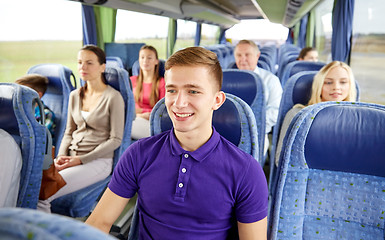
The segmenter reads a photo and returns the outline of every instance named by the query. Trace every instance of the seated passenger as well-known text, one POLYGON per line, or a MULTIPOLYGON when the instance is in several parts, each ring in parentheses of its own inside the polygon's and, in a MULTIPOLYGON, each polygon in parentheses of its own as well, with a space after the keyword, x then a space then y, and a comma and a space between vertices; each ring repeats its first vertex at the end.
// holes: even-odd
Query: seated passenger
POLYGON ((159 76, 159 61, 156 49, 151 46, 145 45, 141 47, 139 54, 139 62, 140 68, 139 75, 130 77, 132 84, 135 101, 136 117, 132 124, 132 130, 131 137, 134 139, 138 139, 150 136, 150 127, 149 118, 152 109, 157 102, 159 100, 165 96, 165 82, 163 77, 159 76))
POLYGON ((282 95, 282 88, 281 84, 279 80, 275 75, 268 71, 258 67, 257 65, 260 54, 260 51, 258 47, 253 41, 247 40, 241 40, 236 46, 234 52, 237 68, 243 70, 248 70, 253 71, 261 77, 264 88, 264 93, 266 108, 266 127, 265 134, 266 132, 265 141, 264 152, 266 153, 269 146, 269 141, 267 135, 271 132, 272 128, 276 123, 278 116, 279 107, 282 95))
MULTIPOLYGON (((28 74, 16 80, 15 83, 29 87, 35 90, 38 94, 41 99, 45 93, 47 89, 48 83, 48 78, 44 76, 37 74, 28 74)), ((45 122, 45 126, 47 127, 51 134, 52 138, 52 142, 54 142, 56 124, 55 123, 55 116, 53 112, 42 102, 44 106, 45 122)), ((40 121, 41 116, 40 109, 41 108, 37 107, 35 109, 35 117, 37 121, 40 121)))
POLYGON ((297 59, 298 60, 305 61, 309 61, 318 62, 318 53, 316 49, 311 47, 306 47, 301 50, 297 59))
POLYGON ((172 129, 152 137, 138 140, 127 149, 119 161, 107 189, 95 209, 87 220, 88 224, 92 225, 108 233, 112 225, 132 197, 138 192, 139 228, 139 239, 238 239, 237 233, 241 239, 266 239, 267 231, 267 189, 266 178, 260 165, 252 156, 244 152, 220 135, 212 126, 213 111, 221 107, 225 100, 225 94, 221 91, 222 79, 222 70, 215 53, 200 47, 190 47, 176 52, 166 61, 166 89, 165 104, 173 125, 172 129), (238 232, 234 229, 238 226, 238 232))
POLYGON ((21 152, 19 147, 11 135, 4 130, 0 128, 0 152, 1 150, 0 160, 0 207, 16 207, 19 190, 20 178, 20 174, 22 166, 22 159, 21 152))
MULTIPOLYGON (((338 61, 334 61, 324 66, 315 76, 313 81, 311 97, 307 105, 307 106, 327 101, 355 101, 357 96, 355 80, 351 68, 345 63, 338 61)), ((305 106, 301 104, 295 104, 292 109, 287 112, 281 127, 277 148, 275 162, 278 167, 280 152, 282 148, 282 143, 289 125, 296 114, 305 106)))
POLYGON ((86 83, 82 88, 72 91, 69 99, 67 123, 65 132, 59 150, 58 155, 55 160, 55 166, 67 184, 53 195, 45 200, 39 200, 38 205, 38 209, 50 213, 51 201, 64 195, 74 192, 104 179, 111 173, 112 167, 114 150, 120 146, 124 129, 124 102, 120 93, 106 83, 103 73, 105 69, 106 57, 103 50, 93 45, 86 45, 78 52, 78 70, 81 77, 86 83))

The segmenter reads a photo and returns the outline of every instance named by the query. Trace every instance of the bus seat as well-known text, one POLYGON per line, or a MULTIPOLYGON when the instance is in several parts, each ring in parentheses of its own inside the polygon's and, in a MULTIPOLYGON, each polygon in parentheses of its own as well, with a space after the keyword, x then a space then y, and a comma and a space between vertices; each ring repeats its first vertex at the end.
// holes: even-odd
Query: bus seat
POLYGON ((277 76, 280 80, 281 78, 284 70, 287 64, 292 63, 290 62, 296 61, 298 57, 298 53, 295 53, 290 52, 283 54, 282 58, 279 64, 277 72, 277 76))
POLYGON ((300 61, 299 61, 294 61, 292 62, 287 64, 285 68, 284 68, 280 79, 282 86, 284 86, 289 78, 295 74, 301 71, 319 71, 324 65, 325 67, 325 63, 321 62, 300 61))
MULTIPOLYGON (((110 176, 103 180, 85 188, 59 198, 54 200, 51 205, 52 211, 53 212, 73 217, 83 217, 87 216, 96 204, 98 198, 107 185, 111 177, 112 171, 110 176)), ((113 164, 113 170, 116 165, 120 157, 128 146, 131 144, 131 132, 132 122, 135 117, 135 104, 133 94, 128 85, 128 72, 121 68, 105 68, 105 77, 109 85, 110 85, 120 92, 123 98, 125 105, 125 123, 123 136, 121 146, 114 151, 113 164)))
POLYGON ((56 145, 56 150, 55 155, 57 154, 61 141, 65 131, 66 126, 68 106, 69 96, 70 92, 76 88, 76 80, 71 70, 68 68, 60 64, 40 64, 32 67, 28 70, 27 74, 39 74, 47 77, 49 81, 47 90, 45 94, 43 95, 42 100, 55 114, 55 122, 56 126, 55 133, 55 137, 53 145, 56 145), (73 78, 73 85, 71 79, 71 75, 73 78))
POLYGON ((121 58, 116 56, 109 56, 107 57, 106 58, 106 67, 125 68, 124 67, 124 66, 123 62, 121 58))
POLYGON ((146 43, 105 43, 105 52, 107 56, 115 56, 120 58, 121 59, 123 63, 124 69, 128 70, 132 68, 133 64, 138 57, 140 49, 146 43))
POLYGON ((266 126, 265 109, 265 103, 262 80, 260 78, 257 74, 251 71, 242 70, 234 69, 229 69, 227 70, 223 70, 223 80, 222 89, 220 89, 226 93, 229 93, 239 97, 249 105, 254 113, 257 125, 258 135, 259 159, 263 167, 264 161, 264 152, 265 130, 266 126))
MULTIPOLYGON (((257 161, 260 161, 259 156, 259 147, 257 143, 258 141, 258 133, 256 121, 253 113, 248 104, 238 97, 232 94, 226 93, 226 101, 218 110, 214 111, 213 118, 213 125, 218 132, 224 137, 231 142, 247 153, 251 154, 257 161)), ((155 135, 170 129, 172 128, 172 123, 170 118, 169 118, 165 104, 165 99, 163 98, 155 105, 151 113, 150 119, 151 135, 155 135)))
MULTIPOLYGON (((132 76, 138 76, 139 74, 139 68, 140 70, 139 62, 140 61, 136 60, 133 65, 132 68, 132 76)), ((159 75, 162 77, 164 77, 165 69, 165 60, 161 59, 159 59, 159 75)))
POLYGON ((40 190, 42 175, 44 156, 46 152, 46 128, 44 122, 38 123, 34 116, 34 105, 37 104, 42 109, 43 107, 38 95, 35 91, 27 87, 12 83, 0 83, 0 127, 9 133, 16 141, 19 144, 22 156, 22 165, 19 190, 17 203, 17 207, 36 209, 40 190))
POLYGON ((11 208, 2 208, 0 211, 0 234, 2 239, 14 240, 19 239, 37 239, 66 240, 90 239, 97 240, 113 240, 114 238, 104 233, 97 229, 77 220, 55 214, 50 214, 39 211, 29 209, 11 208))
POLYGON ((385 153, 385 106, 367 103, 335 102, 324 102, 307 107, 296 115, 295 121, 291 124, 288 137, 284 141, 279 170, 278 182, 271 206, 268 231, 271 239, 384 239, 385 189, 385 164, 383 160, 385 153))

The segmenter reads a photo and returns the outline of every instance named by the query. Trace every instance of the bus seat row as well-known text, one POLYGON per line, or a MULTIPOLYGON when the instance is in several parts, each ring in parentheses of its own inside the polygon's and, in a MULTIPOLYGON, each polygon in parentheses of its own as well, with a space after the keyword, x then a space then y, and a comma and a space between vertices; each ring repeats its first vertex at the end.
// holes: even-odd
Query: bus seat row
POLYGON ((39 64, 30 68, 27 72, 29 74, 39 74, 47 77, 49 82, 47 89, 41 100, 54 112, 55 116, 55 122, 56 126, 55 131, 55 141, 52 145, 57 146, 55 154, 56 155, 58 151, 66 127, 68 106, 69 96, 70 92, 74 90, 77 86, 76 80, 74 75, 70 69, 60 64, 39 64))
POLYGON ((356 102, 324 102, 306 107, 299 112, 291 123, 284 141, 277 173, 275 190, 270 200, 271 204, 268 231, 269 239, 383 239, 384 235, 385 195, 385 164, 383 160, 385 153, 385 106, 373 104, 356 102))
POLYGON ((220 63, 222 67, 222 69, 224 69, 228 67, 230 63, 235 61, 234 58, 234 48, 232 45, 226 44, 216 44, 218 45, 214 45, 206 46, 205 48, 215 53, 216 53, 217 56, 220 63))
POLYGON ((32 208, 36 209, 40 190, 44 157, 46 153, 46 129, 43 122, 36 122, 34 115, 34 105, 37 104, 42 111, 43 107, 38 95, 35 91, 27 87, 11 83, 0 83, 0 128, 8 132, 15 140, 20 147, 22 158, 22 168, 20 174, 20 184, 17 202, 16 206, 24 208, 32 208))

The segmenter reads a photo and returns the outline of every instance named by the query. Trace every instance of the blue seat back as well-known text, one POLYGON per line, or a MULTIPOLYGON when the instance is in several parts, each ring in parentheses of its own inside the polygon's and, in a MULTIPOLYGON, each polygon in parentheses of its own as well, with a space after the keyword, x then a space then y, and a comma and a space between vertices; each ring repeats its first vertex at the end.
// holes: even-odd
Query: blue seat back
MULTIPOLYGON (((137 76, 139 75, 140 65, 139 67, 139 62, 140 61, 136 60, 133 65, 132 68, 132 76, 137 76)), ((164 77, 165 69, 165 60, 161 59, 159 59, 159 75, 162 77, 164 77)))
MULTIPOLYGON (((251 154, 256 160, 260 161, 259 156, 259 151, 257 142, 258 140, 258 134, 254 115, 248 104, 238 97, 231 94, 226 93, 226 101, 218 110, 214 111, 213 118, 213 125, 218 133, 247 153, 251 154)), ((168 115, 165 103, 165 99, 163 98, 155 105, 151 113, 150 119, 151 131, 151 135, 155 135, 170 129, 172 128, 172 122, 168 115)))
POLYGON ((290 133, 284 141, 282 155, 279 170, 278 183, 275 197, 272 204, 273 208, 269 223, 270 239, 384 239, 385 187, 385 164, 383 160, 385 153, 385 106, 365 103, 335 102, 325 102, 307 107, 300 112, 290 126, 290 133))
POLYGON ((3 239, 11 240, 22 239, 32 239, 69 240, 87 239, 102 240, 113 240, 114 238, 86 224, 77 220, 54 214, 50 214, 35 210, 15 208, 2 208, 0 211, 0 234, 3 239))
POLYGON ((34 116, 34 110, 36 103, 42 109, 43 107, 38 95, 35 91, 27 87, 11 83, 0 83, 0 127, 12 135, 20 147, 22 156, 22 165, 18 198, 17 203, 17 207, 36 209, 40 190, 44 157, 46 150, 46 129, 43 123, 38 123, 34 116))
MULTIPOLYGON (((107 185, 112 175, 103 180, 85 188, 59 198, 52 202, 52 211, 56 213, 73 217, 82 217, 87 216, 95 205, 98 198, 107 185)), ((131 134, 132 122, 135 117, 135 103, 133 94, 128 85, 128 72, 121 68, 107 68, 105 70, 105 78, 111 86, 121 93, 125 104, 125 123, 122 141, 120 147, 114 151, 113 164, 113 170, 116 165, 120 157, 126 149, 131 143, 131 134)))
POLYGON ((128 70, 131 69, 134 63, 138 58, 139 53, 140 49, 146 43, 105 43, 105 51, 107 56, 114 56, 118 57, 122 60, 124 68, 124 69, 128 70))
POLYGON ((109 56, 107 57, 106 58, 106 67, 123 68, 124 68, 124 66, 123 62, 120 57, 114 56, 109 56))
POLYGON ((55 122, 56 126, 55 131, 55 137, 53 145, 57 146, 56 147, 56 155, 58 150, 63 136, 65 131, 66 126, 68 106, 69 96, 70 92, 76 88, 76 81, 72 71, 68 68, 60 64, 40 64, 32 67, 28 70, 28 74, 39 74, 47 77, 49 81, 47 90, 43 96, 42 101, 54 112, 55 116, 55 122), (73 84, 71 81, 71 76, 73 79, 73 84))
POLYGON ((260 151, 259 156, 260 161, 263 163, 263 157, 266 123, 265 99, 264 96, 262 80, 260 78, 257 74, 251 71, 231 69, 227 70, 223 70, 223 80, 222 89, 220 89, 226 93, 229 93, 239 97, 249 105, 254 113, 257 125, 258 135, 258 145, 260 151))
POLYGON ((284 86, 289 78, 295 74, 302 71, 319 71, 324 65, 325 67, 325 63, 320 62, 300 61, 294 61, 292 62, 287 64, 283 71, 280 79, 282 86, 284 86))

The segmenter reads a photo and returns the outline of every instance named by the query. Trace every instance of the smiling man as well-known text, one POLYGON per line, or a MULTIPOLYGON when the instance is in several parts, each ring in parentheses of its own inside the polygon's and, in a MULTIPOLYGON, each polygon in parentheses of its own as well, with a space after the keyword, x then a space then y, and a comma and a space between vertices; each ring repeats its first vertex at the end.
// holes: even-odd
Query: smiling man
POLYGON ((260 166, 256 160, 219 135, 212 126, 213 111, 221 107, 225 100, 225 94, 221 91, 222 79, 222 70, 215 54, 203 48, 191 47, 177 52, 168 59, 165 72, 166 90, 165 103, 173 125, 172 129, 158 135, 140 140, 130 146, 119 161, 107 190, 87 222, 107 232, 132 196, 138 193, 139 224, 139 239, 236 239, 238 233, 240 239, 266 239, 267 193, 266 179, 260 166))

